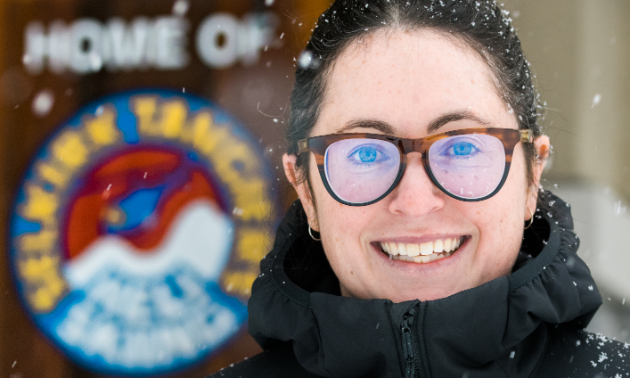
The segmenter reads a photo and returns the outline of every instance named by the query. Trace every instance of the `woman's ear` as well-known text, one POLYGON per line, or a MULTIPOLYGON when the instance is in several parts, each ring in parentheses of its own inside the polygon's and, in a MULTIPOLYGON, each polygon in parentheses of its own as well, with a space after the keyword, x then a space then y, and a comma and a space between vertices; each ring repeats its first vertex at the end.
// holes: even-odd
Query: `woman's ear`
POLYGON ((296 191, 308 218, 308 221, 314 231, 319 231, 319 227, 310 188, 307 180, 302 177, 297 169, 296 162, 298 158, 294 155, 285 154, 283 156, 283 165, 286 177, 296 191))
POLYGON ((533 181, 528 191, 528 197, 526 205, 526 217, 530 216, 530 212, 535 212, 538 193, 538 189, 540 185, 540 179, 548 159, 550 150, 550 141, 547 135, 541 135, 535 139, 534 144, 536 157, 532 169, 532 177, 533 181))

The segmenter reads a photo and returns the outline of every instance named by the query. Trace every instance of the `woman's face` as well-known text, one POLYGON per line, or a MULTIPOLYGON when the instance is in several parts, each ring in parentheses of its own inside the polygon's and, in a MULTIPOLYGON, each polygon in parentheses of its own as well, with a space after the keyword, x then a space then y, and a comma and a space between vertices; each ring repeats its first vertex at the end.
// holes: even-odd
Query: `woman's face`
MULTIPOLYGON (((342 295, 366 299, 381 298, 397 302, 414 299, 427 300, 442 298, 509 274, 516 258, 522 241, 524 222, 535 208, 536 190, 528 191, 523 150, 520 142, 515 148, 509 175, 501 191, 490 199, 479 202, 462 202, 447 196, 431 182, 422 165, 419 152, 409 153, 405 174, 396 188, 383 200, 368 206, 350 207, 335 201, 327 192, 318 174, 314 158, 311 153, 310 173, 314 201, 305 182, 295 185, 313 228, 321 232, 321 241, 328 259, 340 282, 342 295), (462 241, 459 249, 450 256, 426 263, 391 260, 382 250, 384 243, 388 246, 404 244, 406 248, 421 248, 429 242, 446 244, 448 239, 462 241)), ((464 119, 447 122, 431 134, 459 129, 483 127, 518 128, 514 114, 500 97, 489 68, 474 51, 439 34, 429 31, 388 31, 379 32, 351 44, 337 60, 329 75, 327 92, 320 116, 311 136, 339 133, 365 132, 381 134, 388 125, 395 136, 406 138, 422 138, 427 136, 429 126, 436 120, 450 114, 464 115, 464 119), (386 127, 355 127, 358 121, 369 121, 386 127)), ((295 182, 294 156, 284 156, 285 170, 291 182, 295 182)), ((547 149, 548 139, 543 136, 537 140, 537 147, 547 149)), ((534 170, 535 181, 539 179, 542 166, 534 170)))

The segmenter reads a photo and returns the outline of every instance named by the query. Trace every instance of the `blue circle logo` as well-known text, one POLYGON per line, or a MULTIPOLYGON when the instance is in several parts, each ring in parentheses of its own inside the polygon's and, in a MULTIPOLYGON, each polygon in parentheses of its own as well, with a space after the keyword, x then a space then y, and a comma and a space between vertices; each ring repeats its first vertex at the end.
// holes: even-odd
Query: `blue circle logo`
POLYGON ((210 102, 197 97, 164 91, 140 91, 108 97, 84 108, 58 130, 38 153, 28 170, 18 193, 10 228, 11 262, 17 287, 24 304, 38 326, 70 359, 91 370, 106 374, 127 375, 160 374, 190 365, 218 350, 236 335, 247 319, 246 302, 252 282, 257 277, 259 261, 267 250, 277 217, 271 170, 258 146, 235 120, 210 102))

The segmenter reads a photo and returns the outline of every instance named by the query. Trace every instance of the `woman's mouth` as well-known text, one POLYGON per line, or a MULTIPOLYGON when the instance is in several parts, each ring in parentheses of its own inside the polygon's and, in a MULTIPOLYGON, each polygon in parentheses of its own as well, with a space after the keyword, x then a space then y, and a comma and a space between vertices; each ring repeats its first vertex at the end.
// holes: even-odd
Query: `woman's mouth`
POLYGON ((381 251, 391 259, 396 260, 418 263, 422 264, 432 262, 450 256, 459 249, 461 245, 466 241, 466 235, 458 238, 439 239, 419 244, 412 243, 380 242, 381 251))

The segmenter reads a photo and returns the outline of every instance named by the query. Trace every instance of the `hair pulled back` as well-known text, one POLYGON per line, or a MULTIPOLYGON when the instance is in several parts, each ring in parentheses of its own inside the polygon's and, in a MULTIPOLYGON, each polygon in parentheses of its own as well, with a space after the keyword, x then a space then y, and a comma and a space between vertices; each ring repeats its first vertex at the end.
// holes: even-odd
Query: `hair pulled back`
MULTIPOLYGON (((328 75, 336 60, 349 44, 381 29, 396 28, 404 30, 430 29, 464 43, 478 54, 488 65, 493 73, 498 91, 517 120, 520 129, 530 129, 535 137, 541 134, 538 119, 540 107, 537 94, 532 81, 529 65, 523 54, 520 41, 511 22, 508 11, 502 10, 494 0, 337 0, 320 17, 303 54, 298 61, 294 87, 291 97, 291 113, 287 132, 288 154, 297 154, 297 141, 309 137, 318 119, 325 96, 328 75)), ((532 170, 536 160, 533 144, 524 144, 528 183, 533 184, 532 170)), ((308 172, 309 154, 301 154, 297 160, 297 166, 303 179, 309 177, 303 173, 308 172)))

